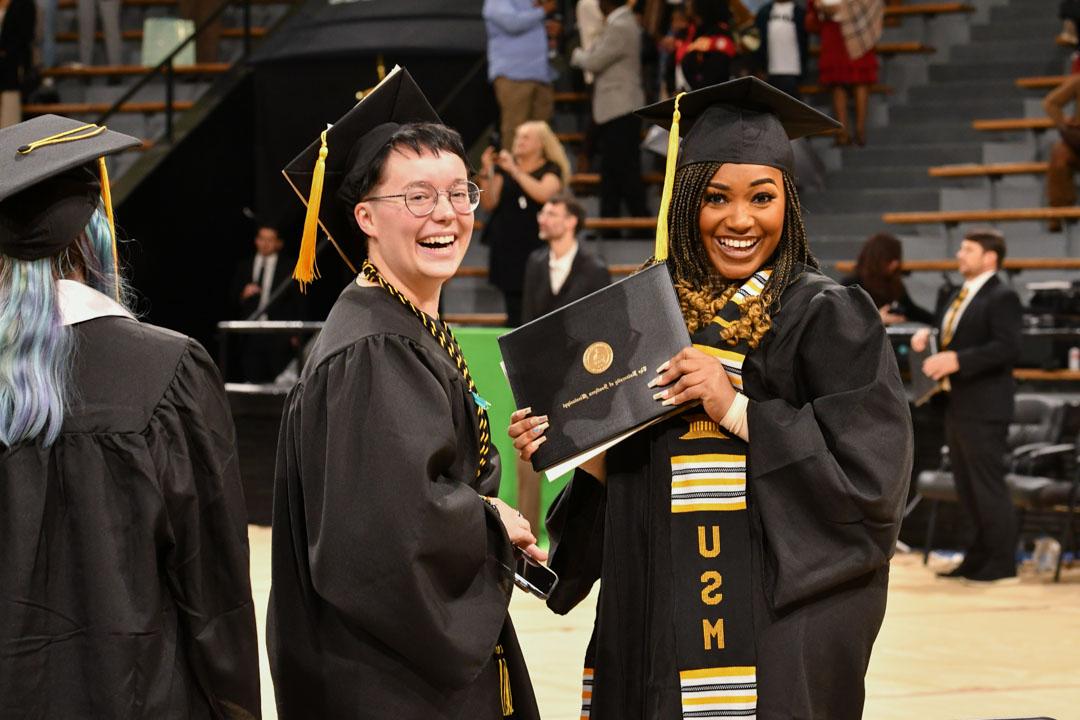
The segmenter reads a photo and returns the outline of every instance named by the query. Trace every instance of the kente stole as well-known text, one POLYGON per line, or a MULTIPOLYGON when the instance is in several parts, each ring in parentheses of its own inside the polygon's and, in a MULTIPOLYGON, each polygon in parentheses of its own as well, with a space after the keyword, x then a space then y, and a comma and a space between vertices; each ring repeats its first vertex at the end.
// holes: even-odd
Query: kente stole
MULTIPOLYGON (((751 543, 746 483, 748 443, 729 433, 702 412, 684 414, 683 420, 690 423, 686 434, 669 436, 671 479, 671 562, 675 603, 674 626, 683 718, 755 718, 757 701, 756 654, 751 591, 751 543)), ((722 330, 740 319, 741 307, 748 299, 760 295, 771 270, 761 270, 740 287, 712 321, 692 335, 693 346, 720 361, 735 389, 742 391, 742 365, 750 349, 745 339, 731 345, 719 337, 722 330)))

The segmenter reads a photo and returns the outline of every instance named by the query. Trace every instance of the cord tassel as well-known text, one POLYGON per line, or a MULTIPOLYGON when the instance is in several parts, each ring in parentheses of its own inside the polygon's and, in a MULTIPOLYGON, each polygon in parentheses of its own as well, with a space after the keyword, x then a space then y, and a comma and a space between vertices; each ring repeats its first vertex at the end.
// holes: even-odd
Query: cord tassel
POLYGON ((675 98, 673 115, 668 144, 665 173, 660 209, 658 214, 654 254, 654 259, 658 262, 666 261, 668 254, 668 217, 676 168, 679 145, 679 126, 681 115, 679 108, 680 99, 686 93, 678 93, 675 98))
POLYGON ((513 702, 507 662, 501 645, 497 645, 495 649, 495 654, 498 665, 500 684, 500 693, 502 713, 504 717, 511 717, 514 713, 513 702))
POLYGON ((299 282, 301 291, 306 293, 307 286, 315 279, 319 277, 315 255, 319 213, 324 180, 326 159, 328 155, 327 138, 327 129, 320 134, 321 145, 313 173, 298 259, 292 277, 299 282))
POLYGON ((101 193, 105 209, 111 239, 113 266, 113 279, 114 297, 119 303, 120 299, 119 291, 120 283, 120 276, 118 260, 118 247, 111 193, 111 188, 105 158, 101 156, 98 160, 99 175, 101 186, 101 193))

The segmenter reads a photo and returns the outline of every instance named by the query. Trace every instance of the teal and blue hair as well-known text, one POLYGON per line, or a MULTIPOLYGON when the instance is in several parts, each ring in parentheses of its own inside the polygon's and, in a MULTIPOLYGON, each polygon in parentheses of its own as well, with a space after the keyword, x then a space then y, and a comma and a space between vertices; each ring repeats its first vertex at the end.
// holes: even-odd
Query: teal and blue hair
POLYGON ((71 362, 74 351, 74 334, 63 323, 57 295, 57 279, 80 274, 87 285, 126 304, 127 288, 114 269, 112 238, 104 211, 99 208, 73 243, 56 256, 37 260, 20 260, 0 255, 0 446, 10 446, 40 437, 46 447, 58 438, 73 391, 70 386, 71 362))

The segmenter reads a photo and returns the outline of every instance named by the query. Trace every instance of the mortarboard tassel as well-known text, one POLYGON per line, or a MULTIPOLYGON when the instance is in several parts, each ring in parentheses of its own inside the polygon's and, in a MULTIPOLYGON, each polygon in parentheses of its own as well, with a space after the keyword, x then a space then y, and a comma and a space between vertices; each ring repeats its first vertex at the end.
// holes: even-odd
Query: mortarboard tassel
POLYGON ((661 201, 657 221, 654 257, 657 262, 666 261, 668 254, 668 216, 672 193, 679 146, 679 124, 681 117, 679 106, 680 99, 686 93, 678 93, 675 98, 673 114, 669 137, 664 181, 661 201))
POLYGON ((504 717, 511 717, 514 713, 514 709, 507 662, 504 651, 501 645, 496 645, 495 652, 498 667, 500 682, 500 689, 501 709, 504 717))
POLYGON ((120 299, 119 291, 120 285, 120 278, 118 262, 118 251, 113 208, 111 197, 111 188, 105 158, 100 156, 98 163, 101 191, 111 238, 113 266, 113 285, 114 297, 119 303, 120 299))
POLYGON ((324 180, 326 159, 328 155, 327 129, 320 134, 321 145, 313 173, 298 259, 292 277, 298 281, 302 292, 306 292, 307 287, 319 274, 316 263, 316 237, 318 229, 318 220, 324 180))

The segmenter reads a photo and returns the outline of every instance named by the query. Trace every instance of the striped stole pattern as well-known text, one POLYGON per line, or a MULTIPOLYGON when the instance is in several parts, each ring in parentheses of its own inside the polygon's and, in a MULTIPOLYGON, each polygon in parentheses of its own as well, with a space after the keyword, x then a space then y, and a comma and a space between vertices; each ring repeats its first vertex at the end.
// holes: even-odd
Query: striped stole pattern
MULTIPOLYGON (((756 718, 757 697, 756 654, 751 601, 749 516, 747 510, 747 443, 725 432, 715 421, 700 413, 684 415, 680 420, 689 425, 686 432, 669 440, 671 476, 672 556, 676 611, 676 642, 683 719, 756 718)), ((720 339, 720 331, 738 322, 745 301, 761 294, 771 271, 763 269, 746 281, 708 325, 693 335, 694 348, 718 359, 735 389, 743 390, 743 367, 749 348, 745 340, 732 345, 720 339)))

